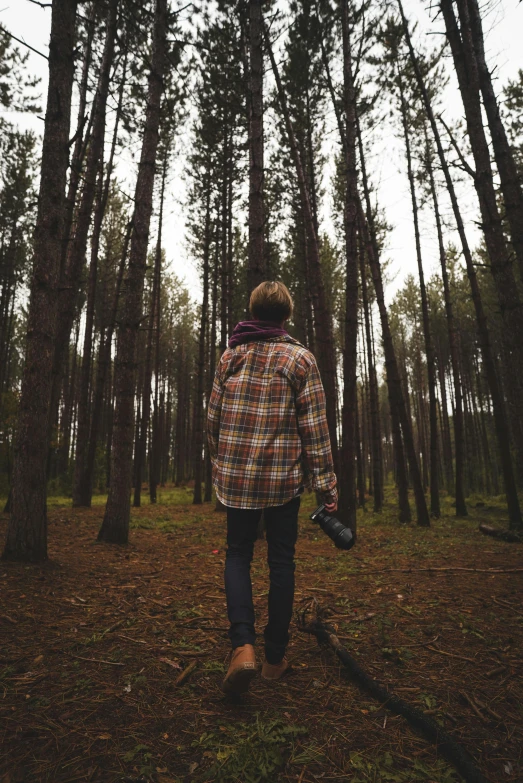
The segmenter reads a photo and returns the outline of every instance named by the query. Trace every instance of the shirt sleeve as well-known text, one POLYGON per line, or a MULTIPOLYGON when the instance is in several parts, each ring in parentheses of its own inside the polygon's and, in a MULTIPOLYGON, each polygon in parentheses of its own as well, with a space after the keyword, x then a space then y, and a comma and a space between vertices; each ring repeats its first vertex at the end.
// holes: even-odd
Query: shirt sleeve
POLYGON ((326 414, 326 399, 319 372, 315 360, 311 365, 304 381, 296 397, 296 402, 298 429, 302 443, 304 466, 308 475, 311 479, 313 490, 322 494, 327 502, 337 502, 336 477, 334 470, 330 440, 326 414))
POLYGON ((217 456, 219 435, 221 410, 223 395, 223 387, 220 375, 220 365, 215 374, 213 385, 209 401, 207 415, 207 435, 210 459, 213 465, 217 456))

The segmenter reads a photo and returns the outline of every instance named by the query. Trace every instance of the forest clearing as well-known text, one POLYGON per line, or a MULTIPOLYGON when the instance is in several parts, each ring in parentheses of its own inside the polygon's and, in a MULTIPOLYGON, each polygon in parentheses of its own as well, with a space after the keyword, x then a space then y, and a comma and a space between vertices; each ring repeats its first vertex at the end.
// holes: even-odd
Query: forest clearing
MULTIPOLYGON (((160 783, 210 781, 285 781, 350 780, 356 782, 451 783, 462 779, 407 722, 359 690, 343 672, 334 654, 293 626, 289 655, 293 669, 283 683, 266 683, 258 678, 239 705, 219 690, 229 652, 223 585, 225 518, 210 505, 191 506, 189 489, 164 489, 156 506, 147 505, 133 512, 131 542, 126 549, 94 542, 104 506, 97 504, 90 510, 72 510, 63 502, 50 508, 50 562, 37 568, 5 563, 0 570, 2 597, 2 648, 0 662, 0 769, 3 783, 30 781, 156 781, 160 783)), ((503 513, 496 501, 479 501, 466 521, 455 522, 447 504, 439 522, 429 529, 397 525, 389 498, 381 519, 370 511, 360 512, 360 542, 350 553, 339 553, 306 517, 313 507, 310 496, 301 517, 297 561, 296 611, 316 598, 343 642, 367 672, 449 730, 472 755, 488 781, 520 781, 523 773, 522 668, 523 631, 521 547, 482 536, 476 529, 480 521, 499 524, 503 513)), ((267 578, 263 541, 258 543, 253 567, 258 629, 265 622, 267 578)))
POLYGON ((0 783, 316 783, 523 783, 523 75, 523 2, 516 0, 12 0, 0 12, 0 783))

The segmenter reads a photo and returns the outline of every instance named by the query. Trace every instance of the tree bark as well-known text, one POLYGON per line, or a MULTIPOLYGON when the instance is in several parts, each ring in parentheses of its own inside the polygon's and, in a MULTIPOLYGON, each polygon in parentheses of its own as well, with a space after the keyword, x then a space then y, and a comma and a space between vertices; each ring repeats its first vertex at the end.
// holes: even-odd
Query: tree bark
POLYGON ((60 273, 63 274, 67 255, 73 222, 74 209, 81 177, 83 163, 91 131, 93 112, 92 110, 88 121, 86 112, 90 70, 92 62, 92 48, 99 5, 95 0, 91 0, 87 21, 87 34, 83 57, 82 72, 79 88, 79 102, 77 124, 75 135, 75 143, 70 163, 70 173, 64 210, 65 215, 61 259, 60 273))
POLYGON ((523 529, 523 520, 519 503, 510 446, 510 435, 503 396, 490 340, 490 332, 484 311, 473 259, 465 231, 453 183, 446 160, 430 100, 412 44, 404 11, 400 0, 398 0, 411 60, 425 108, 433 133, 441 166, 445 179, 464 255, 476 317, 478 332, 492 404, 498 445, 502 465, 511 529, 523 529))
MULTIPOLYGON (((111 385, 106 383, 111 374, 111 354, 120 293, 122 286, 133 222, 130 220, 124 239, 122 253, 119 266, 111 310, 105 332, 101 334, 93 396, 91 422, 89 434, 89 441, 84 475, 81 481, 86 493, 83 505, 90 507, 92 499, 94 471, 96 455, 102 421, 104 395, 106 391, 106 387, 110 389, 111 385)), ((112 427, 112 400, 109 393, 109 401, 111 409, 111 429, 112 427)))
POLYGON ((160 283, 162 250, 162 230, 165 188, 165 182, 167 171, 167 153, 163 165, 163 171, 160 204, 158 232, 155 255, 152 287, 150 301, 149 323, 148 327, 143 381, 141 414, 137 423, 138 435, 135 452, 135 481, 133 507, 141 507, 141 493, 147 450, 147 442, 149 430, 151 408, 153 341, 157 319, 158 296, 160 283))
MULTIPOLYGON (((102 225, 108 200, 119 128, 123 105, 123 95, 126 77, 127 53, 126 49, 120 87, 111 147, 103 188, 98 195, 95 209, 91 242, 91 257, 89 271, 82 364, 78 410, 78 431, 73 492, 73 507, 90 507, 92 493, 90 473, 87 468, 89 447, 89 429, 90 419, 89 396, 92 365, 93 333, 98 273, 98 258, 102 225)), ((103 181, 103 166, 101 166, 100 177, 100 186, 103 181)), ((103 161, 102 153, 99 162, 103 161)))
POLYGON ((115 367, 115 414, 114 419, 110 487, 103 523, 98 535, 98 540, 125 544, 128 540, 130 513, 130 497, 132 478, 132 458, 134 411, 134 398, 136 371, 136 340, 142 316, 144 279, 145 277, 156 159, 158 143, 163 76, 166 65, 167 33, 168 26, 167 11, 167 0, 156 0, 154 20, 153 47, 145 125, 135 196, 135 207, 127 283, 123 294, 122 311, 115 367))
POLYGON ((211 188, 210 180, 206 185, 206 205, 203 256, 203 296, 200 325, 198 352, 197 379, 197 385, 194 412, 194 431, 195 453, 194 476, 195 480, 193 504, 202 504, 202 473, 203 461, 202 457, 203 443, 203 419, 204 413, 203 404, 205 368, 205 338, 207 329, 209 302, 209 263, 211 223, 210 202, 211 188))
POLYGON ((360 274, 365 330, 365 338, 369 379, 370 427, 372 466, 374 512, 381 512, 383 504, 383 479, 382 472, 381 439, 379 416, 378 386, 376 368, 374 363, 367 283, 367 273, 365 260, 363 239, 361 237, 360 270, 360 274))
MULTIPOLYGON (((462 391, 459 368, 459 353, 449 280, 441 220, 432 162, 432 156, 427 137, 427 148, 426 163, 436 222, 440 262, 443 284, 443 288, 452 371, 454 394, 454 414, 453 418, 455 447, 455 486, 456 516, 463 517, 468 515, 464 491, 464 456, 462 391)), ((442 377, 442 391, 444 388, 444 381, 442 377)))
POLYGON ((441 7, 464 106, 468 133, 475 164, 474 182, 479 202, 483 231, 500 310, 504 325, 502 338, 511 372, 506 374, 505 381, 512 422, 512 434, 518 451, 519 461, 523 465, 523 390, 522 386, 523 364, 523 341, 519 338, 523 331, 523 304, 513 270, 512 259, 507 249, 501 216, 499 212, 490 158, 490 152, 484 129, 481 109, 479 72, 470 37, 471 24, 464 3, 460 6, 463 16, 461 31, 458 26, 451 0, 440 0, 441 7))
POLYGON ((82 193, 76 217, 76 226, 66 259, 66 263, 61 282, 58 307, 58 318, 55 345, 53 389, 51 401, 51 412, 58 406, 60 388, 63 375, 64 356, 69 344, 72 326, 75 319, 80 287, 80 279, 84 263, 95 195, 97 175, 104 142, 107 97, 109 91, 110 71, 113 60, 114 46, 117 29, 117 18, 118 0, 110 0, 107 18, 107 29, 97 88, 93 103, 93 122, 86 162, 82 193))
POLYGON ((267 30, 264 25, 264 36, 277 88, 280 105, 285 123, 289 145, 296 170, 304 212, 305 223, 310 245, 310 257, 313 273, 317 282, 318 293, 318 309, 316 313, 316 328, 317 360, 326 394, 326 411, 335 471, 339 476, 339 465, 336 405, 337 396, 336 389, 336 367, 335 350, 332 327, 332 316, 327 305, 319 252, 318 238, 314 226, 312 209, 306 184, 303 164, 297 143, 288 108, 286 96, 283 88, 267 30))
POLYGON ((401 483, 398 484, 400 509, 400 520, 405 521, 411 518, 405 479, 402 474, 404 465, 401 454, 404 445, 414 493, 417 513, 417 523, 422 526, 430 526, 430 519, 425 498, 418 459, 414 443, 411 420, 404 395, 385 301, 377 241, 374 228, 367 222, 373 219, 360 129, 357 124, 359 149, 363 187, 367 212, 367 220, 360 201, 358 203, 358 212, 370 267, 381 321, 387 385, 393 428, 397 461, 401 483))
POLYGON ((438 471, 438 436, 435 359, 430 323, 429 311, 422 259, 419 227, 418 208, 412 159, 410 133, 407 108, 401 76, 398 74, 398 79, 400 95, 400 109, 406 150, 407 168, 411 199, 420 290, 423 329, 427 369, 429 398, 430 484, 430 509, 432 517, 440 518, 439 482, 438 471))
POLYGON ((263 50, 262 46, 263 32, 262 0, 249 0, 249 132, 249 210, 248 223, 249 229, 247 287, 248 297, 253 289, 264 280, 265 272, 264 239, 264 215, 263 192, 264 168, 263 109, 263 50))
POLYGON ((3 557, 11 560, 43 561, 47 559, 46 467, 48 451, 48 435, 54 342, 56 327, 60 262, 64 225, 64 211, 72 89, 74 73, 74 52, 76 0, 53 0, 49 57, 49 83, 43 142, 38 212, 34 238, 33 263, 24 366, 17 431, 14 450, 12 510, 3 557))
POLYGON ((357 388, 356 384, 357 368, 358 296, 357 196, 356 129, 356 94, 353 75, 351 47, 347 0, 341 0, 342 39, 343 57, 343 96, 345 144, 343 144, 345 169, 344 219, 346 258, 344 348, 343 378, 344 376, 342 423, 342 457, 340 461, 340 519, 355 532, 356 528, 356 505, 355 501, 356 483, 356 444, 357 388))
POLYGON ((457 4, 461 23, 463 43, 469 49, 471 57, 473 48, 478 70, 480 87, 488 122, 494 155, 500 179, 506 218, 509 225, 512 244, 523 280, 523 192, 517 166, 501 117, 498 103, 493 87, 491 75, 486 62, 481 15, 477 0, 458 0, 457 4))

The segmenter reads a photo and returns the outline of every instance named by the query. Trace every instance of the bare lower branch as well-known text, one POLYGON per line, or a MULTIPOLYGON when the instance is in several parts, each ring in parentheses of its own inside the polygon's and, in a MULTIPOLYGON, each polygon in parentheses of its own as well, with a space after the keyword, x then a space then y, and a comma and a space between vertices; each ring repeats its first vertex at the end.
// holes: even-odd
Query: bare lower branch
POLYGON ((47 60, 49 59, 48 56, 39 51, 28 44, 24 41, 18 38, 11 33, 4 27, 0 24, 0 31, 2 32, 12 39, 21 44, 30 50, 47 60))

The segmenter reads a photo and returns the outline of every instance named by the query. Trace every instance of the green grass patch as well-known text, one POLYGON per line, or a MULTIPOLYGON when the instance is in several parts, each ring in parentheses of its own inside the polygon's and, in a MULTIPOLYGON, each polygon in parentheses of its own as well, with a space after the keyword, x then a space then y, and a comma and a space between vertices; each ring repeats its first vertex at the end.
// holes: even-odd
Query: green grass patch
POLYGON ((204 749, 204 755, 213 759, 211 766, 200 776, 199 781, 216 781, 216 783, 238 782, 245 783, 259 783, 263 781, 275 782, 278 769, 282 768, 293 749, 293 744, 297 737, 307 733, 307 729, 287 723, 279 718, 273 719, 256 714, 253 723, 228 724, 219 726, 217 731, 204 733, 199 739, 193 742, 193 747, 204 749))

